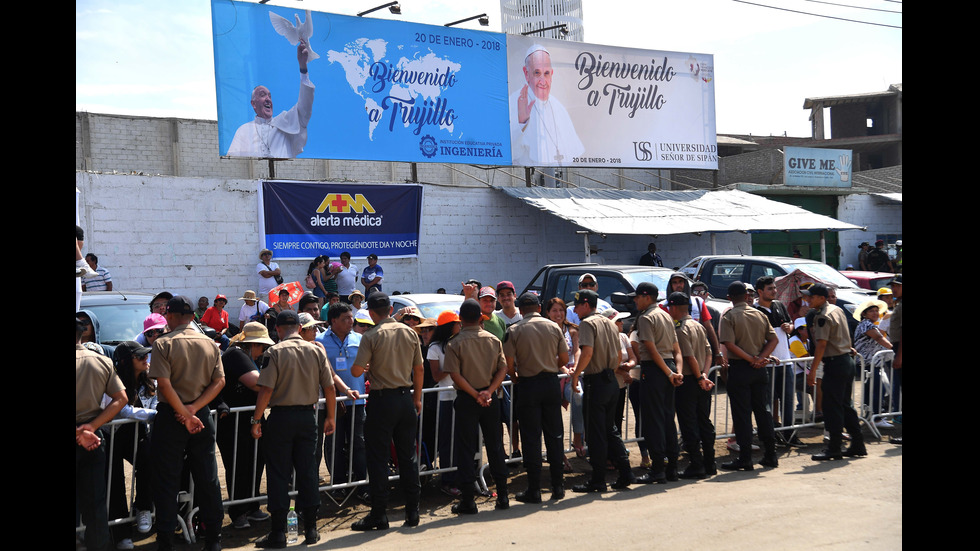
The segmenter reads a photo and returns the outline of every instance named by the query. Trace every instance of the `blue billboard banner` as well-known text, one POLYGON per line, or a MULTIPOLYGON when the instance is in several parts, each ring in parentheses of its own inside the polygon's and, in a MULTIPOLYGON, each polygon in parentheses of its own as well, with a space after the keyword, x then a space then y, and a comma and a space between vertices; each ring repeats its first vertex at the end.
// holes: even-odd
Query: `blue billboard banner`
POLYGON ((365 257, 372 253, 382 257, 417 257, 422 203, 422 186, 412 184, 360 184, 314 183, 283 181, 263 181, 259 189, 260 218, 259 223, 260 235, 265 247, 273 251, 277 259, 308 259, 325 254, 334 259, 346 250, 354 257, 365 257))
POLYGON ((212 0, 212 15, 220 155, 263 158, 316 158, 511 165, 508 121, 506 40, 504 34, 323 13, 307 10, 225 0, 212 0))
POLYGON ((784 150, 784 185, 795 186, 826 187, 851 187, 852 157, 852 150, 794 147, 786 146, 784 150))

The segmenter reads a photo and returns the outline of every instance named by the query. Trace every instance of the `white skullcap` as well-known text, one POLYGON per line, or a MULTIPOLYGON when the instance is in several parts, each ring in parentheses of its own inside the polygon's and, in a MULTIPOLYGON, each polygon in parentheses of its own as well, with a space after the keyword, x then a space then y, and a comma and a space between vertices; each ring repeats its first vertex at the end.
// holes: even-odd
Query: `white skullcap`
POLYGON ((542 45, 538 44, 533 44, 527 49, 525 57, 525 63, 529 56, 533 53, 537 51, 542 51, 546 53, 550 56, 550 52, 542 45))

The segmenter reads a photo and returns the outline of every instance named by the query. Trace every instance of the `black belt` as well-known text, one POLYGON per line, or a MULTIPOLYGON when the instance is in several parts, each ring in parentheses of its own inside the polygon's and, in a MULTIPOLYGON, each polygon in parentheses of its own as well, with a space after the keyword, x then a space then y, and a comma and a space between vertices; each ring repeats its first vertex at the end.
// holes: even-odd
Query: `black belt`
POLYGON ((541 372, 536 375, 532 376, 520 376, 517 380, 518 385, 521 381, 543 380, 541 379, 557 378, 559 374, 551 372, 541 372))
POLYGON ((584 381, 591 378, 594 379, 602 376, 606 380, 611 380, 615 377, 613 369, 604 369, 598 373, 586 374, 581 375, 584 381))
POLYGON ((273 411, 283 411, 306 410, 311 410, 315 408, 315 404, 310 404, 306 405, 284 405, 272 406, 271 409, 273 411))
POLYGON ((823 361, 835 361, 839 360, 844 359, 850 356, 849 352, 846 353, 833 356, 824 356, 823 361))
POLYGON ((371 389, 367 396, 371 397, 372 396, 379 397, 387 395, 402 395, 412 391, 412 387, 396 387, 398 388, 382 389, 371 389))

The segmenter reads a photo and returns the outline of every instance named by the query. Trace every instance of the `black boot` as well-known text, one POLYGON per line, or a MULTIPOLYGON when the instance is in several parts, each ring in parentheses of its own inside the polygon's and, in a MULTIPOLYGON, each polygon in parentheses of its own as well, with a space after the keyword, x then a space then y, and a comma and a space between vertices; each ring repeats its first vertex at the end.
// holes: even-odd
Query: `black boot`
POLYGON ((500 510, 505 510, 509 508, 508 484, 507 484, 506 480, 495 482, 497 496, 495 503, 495 509, 500 510))
POLYGON ((419 503, 417 500, 408 499, 405 506, 405 521, 402 527, 414 527, 418 526, 420 522, 419 503))
POLYGON ((352 530, 359 531, 384 530, 389 529, 389 523, 384 509, 374 509, 373 507, 371 513, 366 517, 356 522, 351 526, 352 530))
POLYGON ((257 545, 264 548, 281 549, 286 547, 286 521, 287 511, 270 511, 271 519, 271 527, 270 532, 265 538, 258 541, 257 545))
POLYGON ((160 532, 157 533, 157 538, 158 548, 157 546, 158 551, 173 551, 174 547, 173 542, 173 532, 171 531, 170 533, 160 532))
POLYGON ((316 526, 318 507, 304 508, 304 527, 305 545, 312 545, 316 543, 320 540, 320 536, 316 526))

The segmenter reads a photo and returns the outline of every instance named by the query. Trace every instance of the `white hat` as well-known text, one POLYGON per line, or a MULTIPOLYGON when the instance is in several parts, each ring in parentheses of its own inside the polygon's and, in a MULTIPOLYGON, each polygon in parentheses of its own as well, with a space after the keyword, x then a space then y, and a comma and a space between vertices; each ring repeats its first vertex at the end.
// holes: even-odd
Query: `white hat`
POLYGON ((542 51, 546 53, 550 56, 550 52, 541 44, 532 44, 527 50, 525 56, 525 61, 533 53, 537 51, 542 51))

